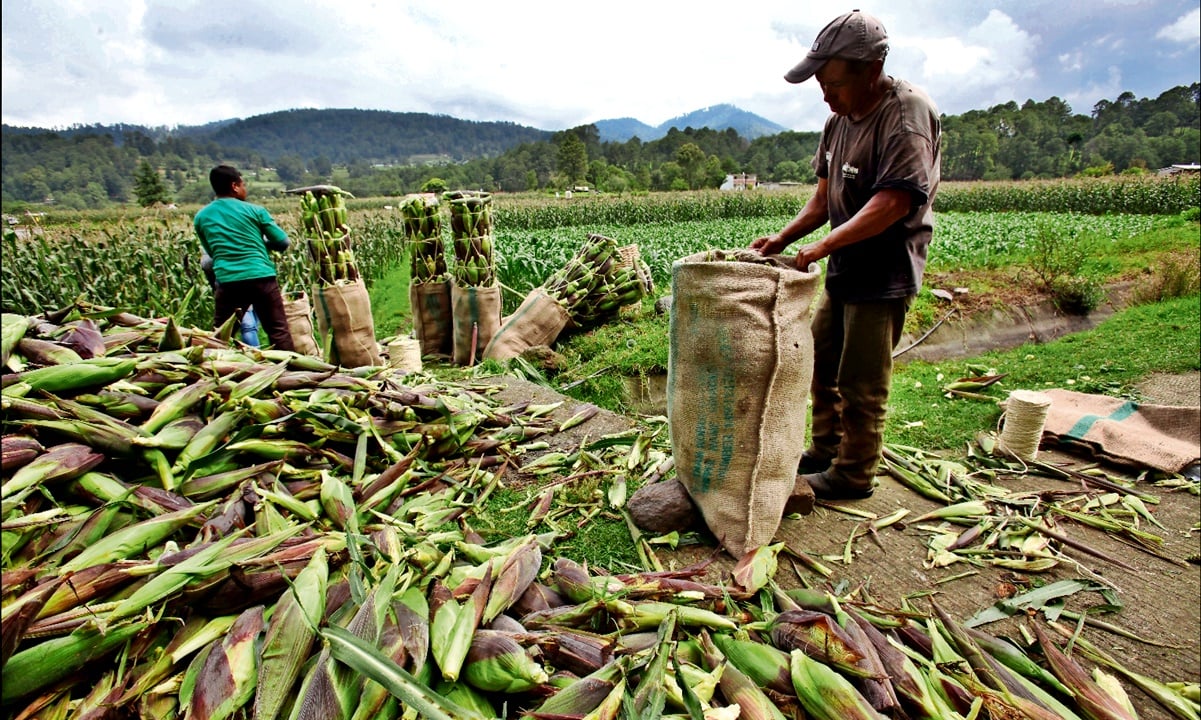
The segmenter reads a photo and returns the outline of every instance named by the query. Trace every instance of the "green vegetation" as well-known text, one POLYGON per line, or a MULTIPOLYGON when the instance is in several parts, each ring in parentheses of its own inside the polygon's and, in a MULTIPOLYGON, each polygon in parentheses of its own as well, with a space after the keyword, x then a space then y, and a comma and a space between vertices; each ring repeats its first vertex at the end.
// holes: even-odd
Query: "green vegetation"
MULTIPOLYGON (((105 207, 143 199, 134 190, 133 178, 140 163, 147 162, 165 182, 168 195, 183 203, 202 203, 211 197, 206 172, 219 161, 235 164, 262 188, 332 183, 362 198, 395 196, 417 191, 435 177, 447 186, 505 192, 568 190, 581 184, 608 194, 716 188, 732 173, 754 174, 760 182, 813 183, 815 178, 810 164, 820 133, 785 131, 748 140, 733 129, 675 128, 655 140, 602 141, 596 124, 552 133, 507 123, 474 123, 444 116, 359 110, 293 110, 201 128, 79 127, 57 132, 5 126, 0 137, 5 162, 0 177, 5 212, 17 212, 31 206, 76 209, 105 207)), ((1175 163, 1197 162, 1201 155, 1201 84, 1174 87, 1153 98, 1136 99, 1130 92, 1097 103, 1088 114, 1075 114, 1060 98, 1004 104, 944 118, 942 155, 944 181, 1001 181, 1144 174, 1175 163)), ((1072 197, 1040 193, 1049 206, 1033 209, 1083 211, 1072 197)), ((1113 212, 1149 212, 1118 204, 1113 212)), ((996 199, 992 187, 981 187, 980 194, 996 199)), ((982 199, 970 207, 985 210, 982 199)))

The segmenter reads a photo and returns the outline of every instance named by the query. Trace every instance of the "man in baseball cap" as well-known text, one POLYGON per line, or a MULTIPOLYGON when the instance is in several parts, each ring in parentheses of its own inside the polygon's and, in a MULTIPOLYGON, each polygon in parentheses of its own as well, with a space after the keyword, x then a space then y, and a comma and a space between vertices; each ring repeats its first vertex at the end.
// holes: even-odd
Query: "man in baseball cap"
POLYGON ((888 35, 882 23, 877 19, 856 9, 837 18, 828 24, 818 35, 805 59, 792 68, 784 77, 789 83, 801 83, 813 76, 828 60, 835 58, 846 60, 867 61, 882 60, 888 52, 888 35))
MULTIPOLYGON (((825 500, 853 500, 871 496, 883 448, 883 430, 892 372, 892 353, 900 339, 907 312, 921 285, 933 224, 932 204, 939 184, 941 131, 939 111, 923 91, 883 72, 889 37, 879 20, 856 9, 833 20, 818 35, 805 58, 784 76, 789 83, 800 83, 815 76, 830 111, 812 164, 819 184, 797 216, 775 234, 755 239, 750 247, 772 255, 829 223, 830 230, 823 238, 798 247, 794 265, 801 271, 818 271, 818 262, 826 258, 824 293, 811 322, 814 337, 811 441, 801 456, 792 499, 784 511, 804 507, 808 493, 825 500)), ((804 422, 805 408, 797 409, 798 422, 804 422)))

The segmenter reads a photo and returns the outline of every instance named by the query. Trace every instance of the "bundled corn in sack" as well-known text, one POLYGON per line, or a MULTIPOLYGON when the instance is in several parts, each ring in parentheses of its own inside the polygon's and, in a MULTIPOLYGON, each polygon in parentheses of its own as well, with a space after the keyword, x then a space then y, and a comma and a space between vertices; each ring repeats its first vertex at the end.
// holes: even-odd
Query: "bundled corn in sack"
POLYGON ((746 249, 706 251, 682 258, 673 264, 667 389, 669 426, 677 476, 701 511, 708 526, 730 554, 736 557, 772 541, 796 480, 797 468, 805 442, 806 412, 812 372, 813 340, 809 322, 811 303, 819 287, 820 273, 814 264, 807 273, 796 270, 790 257, 762 255, 746 249))
POLYGON ((422 355, 449 355, 452 348, 452 320, 450 282, 442 233, 442 221, 437 194, 426 193, 408 196, 401 205, 410 264, 409 300, 414 320, 415 335, 420 344, 422 355))
POLYGON ((483 351, 501 326, 501 293, 496 281, 493 253, 491 198, 490 193, 462 190, 444 193, 443 198, 449 206, 454 257, 450 287, 452 318, 452 359, 458 365, 472 365, 483 356, 483 351))
POLYGON ((354 258, 344 198, 348 193, 333 185, 321 185, 287 191, 301 194, 301 218, 314 268, 313 295, 319 330, 324 338, 324 354, 327 361, 346 367, 377 366, 382 363, 375 335, 370 299, 354 258))
POLYGON ((625 262, 621 252, 612 238, 593 233, 588 235, 585 244, 561 268, 557 270, 539 287, 530 292, 516 311, 505 318, 500 329, 484 352, 485 357, 502 360, 517 356, 527 348, 539 345, 551 345, 564 329, 595 326, 617 317, 622 308, 637 304, 653 289, 648 268, 640 269, 637 263, 625 262))

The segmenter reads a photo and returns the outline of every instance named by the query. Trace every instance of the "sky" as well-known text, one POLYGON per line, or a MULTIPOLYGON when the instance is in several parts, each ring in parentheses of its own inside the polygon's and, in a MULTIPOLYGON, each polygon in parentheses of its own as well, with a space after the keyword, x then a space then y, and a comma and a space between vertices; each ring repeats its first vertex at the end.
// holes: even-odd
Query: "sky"
POLYGON ((123 123, 152 127, 202 124, 292 109, 356 109, 430 113, 477 121, 507 121, 552 132, 606 119, 633 118, 652 125, 716 104, 733 104, 795 131, 818 131, 828 111, 814 80, 792 86, 782 75, 803 57, 820 29, 840 13, 856 8, 880 18, 891 37, 885 72, 925 88, 944 114, 955 115, 1008 102, 1065 100, 1076 114, 1089 114, 1096 103, 1129 91, 1140 99, 1201 80, 1201 7, 1196 0, 906 0, 842 5, 798 0, 689 0, 606 0, 574 3, 545 0, 393 0, 2 0, 2 123, 47 128, 123 123))

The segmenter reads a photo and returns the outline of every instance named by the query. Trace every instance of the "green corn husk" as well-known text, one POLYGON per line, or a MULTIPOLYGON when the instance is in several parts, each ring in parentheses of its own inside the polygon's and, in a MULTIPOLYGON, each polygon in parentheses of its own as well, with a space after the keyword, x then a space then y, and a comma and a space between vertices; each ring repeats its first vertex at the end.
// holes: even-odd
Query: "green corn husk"
POLYGON ((795 691, 800 703, 810 718, 814 720, 886 720, 877 713, 853 685, 842 675, 823 663, 811 658, 799 649, 793 649, 790 655, 790 667, 795 691))
POLYGON ((321 635, 327 644, 332 657, 359 673, 384 686, 392 694, 427 720, 489 720, 472 711, 436 694, 372 645, 346 630, 334 625, 322 628, 321 635))
POLYGON ((243 611, 233 623, 227 635, 209 653, 195 680, 195 686, 187 706, 187 717, 223 720, 233 715, 254 696, 257 673, 256 645, 264 625, 264 606, 258 605, 243 611))
POLYGON ((75 363, 51 366, 23 372, 18 375, 19 381, 28 384, 30 392, 67 393, 107 385, 133 374, 139 360, 132 358, 121 358, 99 357, 84 359, 75 363))
POLYGON ((723 634, 714 634, 711 641, 725 658, 728 663, 754 681, 757 686, 770 689, 785 695, 790 695, 795 693, 792 683, 789 653, 768 644, 723 634))
POLYGON ((177 531, 191 523, 216 505, 216 501, 209 501, 178 512, 164 514, 121 529, 104 537, 94 544, 87 547, 60 567, 60 571, 69 572, 104 563, 125 559, 157 546, 177 531))
POLYGON ((545 670, 530 656, 528 652, 509 635, 498 631, 480 629, 476 631, 470 647, 462 666, 462 679, 477 689, 489 692, 516 693, 530 690, 547 681, 549 677, 545 670))
POLYGON ((319 547, 313 554, 308 563, 278 602, 272 613, 259 654, 257 692, 254 702, 254 717, 263 720, 273 720, 278 717, 300 675, 304 662, 310 655, 318 626, 324 614, 328 581, 328 560, 324 547, 319 547))
POLYGON ((86 624, 69 635, 44 641, 12 655, 0 673, 0 705, 8 705, 54 684, 70 676, 89 664, 98 661, 125 644, 150 625, 144 621, 130 621, 108 626, 102 630, 94 624, 86 624))
POLYGON ((136 668, 126 690, 117 701, 118 706, 126 706, 150 694, 151 690, 172 675, 177 665, 190 655, 226 636, 238 616, 226 615, 209 619, 196 617, 189 619, 179 631, 175 632, 159 656, 136 668))
POLYGON ((624 658, 615 660, 559 689, 539 706, 537 712, 542 715, 583 715, 596 709, 624 678, 628 669, 628 660, 624 658))

